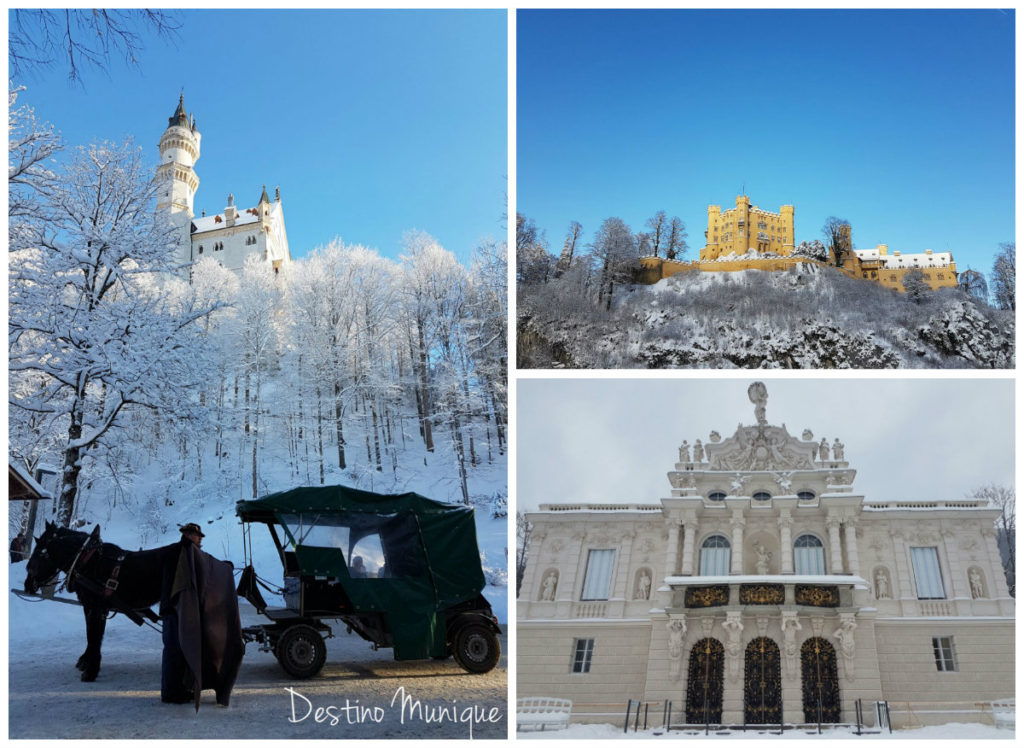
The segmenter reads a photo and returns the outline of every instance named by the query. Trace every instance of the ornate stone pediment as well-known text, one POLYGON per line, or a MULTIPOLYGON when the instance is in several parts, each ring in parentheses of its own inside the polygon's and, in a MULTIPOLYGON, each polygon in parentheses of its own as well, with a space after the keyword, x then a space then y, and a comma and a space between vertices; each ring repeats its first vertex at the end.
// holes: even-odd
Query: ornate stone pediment
POLYGON ((785 427, 760 424, 754 426, 738 426, 736 433, 720 443, 705 446, 710 470, 773 470, 778 471, 808 469, 816 468, 812 461, 813 444, 803 442, 789 434, 785 427))

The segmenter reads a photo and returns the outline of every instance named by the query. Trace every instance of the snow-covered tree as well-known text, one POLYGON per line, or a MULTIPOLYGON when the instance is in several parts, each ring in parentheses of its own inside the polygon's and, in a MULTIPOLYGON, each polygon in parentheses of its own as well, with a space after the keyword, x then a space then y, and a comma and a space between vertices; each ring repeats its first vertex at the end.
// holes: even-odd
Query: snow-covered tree
POLYGON ((828 251, 824 245, 820 240, 814 240, 810 242, 803 241, 793 250, 792 256, 805 257, 825 262, 828 260, 828 251))
POLYGON ((672 217, 669 222, 668 230, 665 243, 665 250, 666 258, 672 260, 681 258, 685 253, 688 247, 686 242, 687 234, 684 222, 677 217, 672 217))
POLYGON ((582 225, 576 221, 571 221, 568 228, 565 241, 555 269, 555 277, 558 278, 571 267, 573 261, 578 240, 582 233, 582 225))
POLYGON ((848 220, 829 215, 822 228, 822 233, 826 240, 826 245, 835 266, 842 267, 847 255, 852 252, 852 242, 851 225, 848 220))
POLYGON ((982 273, 971 269, 968 269, 960 273, 958 280, 958 286, 961 291, 983 304, 987 303, 988 297, 988 285, 982 273))
POLYGON ((601 268, 600 273, 599 304, 610 309, 615 283, 627 282, 634 263, 638 257, 637 243, 629 227, 620 218, 610 217, 602 223, 591 246, 591 253, 597 260, 601 268))
POLYGON ((920 303, 925 297, 931 289, 927 282, 925 281, 923 273, 920 269, 915 268, 907 271, 903 276, 901 283, 902 287, 910 300, 916 303, 920 303))
POLYGON ((658 257, 661 248, 669 231, 669 222, 664 210, 659 210, 652 217, 647 220, 646 225, 649 230, 647 234, 649 238, 651 252, 654 257, 658 257))
POLYGON ((10 405, 47 421, 45 428, 64 431, 57 517, 67 526, 75 513, 80 474, 87 451, 98 447, 115 432, 125 413, 142 408, 157 414, 173 410, 179 418, 199 417, 194 397, 204 365, 195 359, 203 352, 197 323, 212 311, 212 307, 198 304, 196 297, 168 298, 160 284, 174 248, 172 227, 157 216, 153 208, 156 191, 151 168, 142 162, 140 151, 129 142, 122 145, 106 143, 79 149, 70 164, 39 190, 29 209, 32 218, 25 224, 24 242, 11 249, 9 275, 9 309, 10 405), (26 379, 34 381, 34 387, 25 387, 26 379))
POLYGON ((21 248, 31 243, 31 233, 23 227, 24 222, 42 218, 38 214, 39 191, 53 182, 54 174, 48 161, 62 148, 59 136, 50 125, 37 120, 32 108, 26 105, 17 106, 18 94, 25 89, 10 84, 9 92, 9 249, 21 248))
POLYGON ((994 262, 992 274, 992 286, 994 298, 998 309, 1015 310, 1015 242, 1000 243, 1000 249, 994 262))

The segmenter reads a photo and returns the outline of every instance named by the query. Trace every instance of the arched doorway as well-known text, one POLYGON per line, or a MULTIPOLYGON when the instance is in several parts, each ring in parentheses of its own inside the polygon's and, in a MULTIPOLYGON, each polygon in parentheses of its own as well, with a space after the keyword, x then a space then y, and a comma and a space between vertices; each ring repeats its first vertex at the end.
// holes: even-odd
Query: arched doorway
POLYGON ((695 643, 690 653, 686 697, 686 724, 720 724, 722 720, 723 679, 724 665, 724 647, 718 640, 711 638, 704 638, 695 643))
POLYGON ((801 648, 801 671, 804 717, 806 722, 840 723, 841 706, 836 654, 833 646, 826 639, 815 637, 805 641, 801 648))
POLYGON ((759 637, 751 641, 746 648, 745 660, 744 721, 748 724, 776 724, 782 722, 782 706, 780 652, 778 645, 768 637, 759 637))

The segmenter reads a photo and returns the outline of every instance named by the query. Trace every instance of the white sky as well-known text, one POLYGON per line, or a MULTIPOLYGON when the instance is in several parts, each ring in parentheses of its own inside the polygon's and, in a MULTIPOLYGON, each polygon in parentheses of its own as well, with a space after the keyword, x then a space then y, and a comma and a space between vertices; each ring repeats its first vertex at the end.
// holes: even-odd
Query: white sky
POLYGON ((723 379, 519 379, 517 386, 517 453, 516 493, 519 509, 530 510, 542 503, 583 502, 600 503, 623 502, 654 503, 670 494, 666 473, 674 467, 681 441, 706 440, 713 429, 725 439, 733 434, 738 423, 755 424, 754 407, 747 395, 748 384, 759 379, 768 387, 767 418, 769 424, 786 426, 790 434, 798 437, 809 428, 817 440, 839 438, 845 445, 845 457, 857 472, 853 490, 871 500, 959 499, 984 483, 1014 485, 1014 391, 1011 379, 779 379, 755 376, 723 379))

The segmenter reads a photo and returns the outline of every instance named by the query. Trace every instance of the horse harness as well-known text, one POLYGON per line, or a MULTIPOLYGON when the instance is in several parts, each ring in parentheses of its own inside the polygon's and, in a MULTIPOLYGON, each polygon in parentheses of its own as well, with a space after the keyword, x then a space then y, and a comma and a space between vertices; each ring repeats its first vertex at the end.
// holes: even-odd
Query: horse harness
POLYGON ((64 585, 69 592, 75 592, 77 587, 91 593, 102 596, 111 610, 122 613, 138 625, 142 625, 145 617, 155 622, 160 618, 148 608, 136 610, 122 602, 115 594, 119 584, 119 576, 122 564, 128 553, 117 546, 111 546, 117 550, 117 555, 113 558, 114 564, 106 581, 102 584, 86 577, 83 570, 96 555, 103 559, 102 549, 104 544, 95 531, 86 538, 86 539, 67 572, 64 585))

